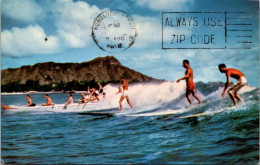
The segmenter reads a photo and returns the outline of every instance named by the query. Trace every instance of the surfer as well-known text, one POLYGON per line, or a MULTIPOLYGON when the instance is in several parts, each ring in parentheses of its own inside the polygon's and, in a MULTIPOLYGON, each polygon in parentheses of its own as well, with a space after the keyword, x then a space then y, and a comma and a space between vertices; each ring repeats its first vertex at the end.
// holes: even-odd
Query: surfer
POLYGON ((130 101, 130 99, 128 95, 128 83, 124 77, 121 78, 122 84, 118 89, 119 89, 118 93, 121 93, 122 92, 122 93, 119 103, 120 105, 120 110, 122 113, 122 102, 124 99, 125 98, 127 99, 127 103, 129 104, 131 108, 134 108, 130 101), (121 89, 121 88, 122 87, 123 89, 123 93, 121 89))
POLYGON ((79 104, 87 103, 87 101, 86 97, 82 91, 81 95, 82 99, 80 100, 79 104))
POLYGON ((195 91, 195 85, 193 81, 193 71, 191 67, 189 66, 189 62, 186 58, 184 61, 183 59, 183 66, 186 70, 185 72, 185 76, 177 80, 177 84, 178 83, 182 80, 186 79, 186 87, 187 85, 186 92, 186 96, 189 103, 192 104, 192 102, 190 98, 190 94, 191 94, 197 99, 200 104, 201 102, 198 96, 195 91))
POLYGON ((73 104, 73 100, 72 95, 71 93, 68 93, 68 97, 69 97, 67 102, 65 103, 66 107, 68 104, 73 104))
POLYGON ((32 102, 32 99, 31 101, 30 95, 27 95, 26 97, 28 102, 27 106, 36 106, 36 104, 32 102))
POLYGON ((45 97, 47 101, 47 103, 41 105, 44 106, 51 106, 53 104, 51 98, 47 95, 49 94, 45 94, 45 97))
POLYGON ((99 90, 98 89, 100 95, 101 94, 103 93, 103 89, 102 85, 98 82, 99 90))
POLYGON ((227 69, 225 64, 220 64, 218 65, 220 73, 225 73, 226 75, 227 81, 225 85, 225 87, 223 91, 222 96, 223 98, 225 95, 225 93, 230 84, 230 77, 234 78, 239 81, 238 82, 230 88, 229 87, 228 93, 233 102, 234 106, 236 105, 236 99, 238 99, 241 103, 242 101, 242 100, 240 96, 237 93, 241 88, 247 84, 247 81, 244 75, 244 74, 240 71, 236 69, 232 68, 227 69))

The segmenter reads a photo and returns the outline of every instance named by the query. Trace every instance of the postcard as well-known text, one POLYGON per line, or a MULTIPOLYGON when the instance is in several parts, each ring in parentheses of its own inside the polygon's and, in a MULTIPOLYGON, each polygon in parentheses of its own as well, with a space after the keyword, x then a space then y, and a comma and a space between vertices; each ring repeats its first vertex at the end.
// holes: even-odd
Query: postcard
POLYGON ((1 154, 1 164, 163 164, 257 164, 259 160, 259 1, 254 0, 125 0, 1 0, 1 154))

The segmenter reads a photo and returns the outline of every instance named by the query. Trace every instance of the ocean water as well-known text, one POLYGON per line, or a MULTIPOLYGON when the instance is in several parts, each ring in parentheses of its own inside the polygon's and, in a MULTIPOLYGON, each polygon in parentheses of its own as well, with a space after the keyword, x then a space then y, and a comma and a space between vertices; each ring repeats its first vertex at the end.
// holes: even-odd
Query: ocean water
MULTIPOLYGON (((120 164, 134 163, 159 164, 257 164, 259 160, 259 88, 243 87, 241 95, 245 101, 230 109, 232 103, 228 95, 223 99, 220 94, 224 88, 216 83, 210 90, 202 86, 197 86, 197 91, 203 103, 199 106, 193 98, 194 105, 190 107, 185 97, 185 83, 164 82, 162 83, 137 83, 129 86, 129 95, 135 109, 130 109, 125 100, 123 106, 125 112, 119 113, 118 104, 120 94, 116 95, 117 85, 107 85, 104 89, 107 95, 106 99, 102 99, 100 109, 116 112, 115 116, 110 117, 102 116, 91 116, 68 112, 25 112, 1 111, 1 151, 3 162, 9 163, 56 164, 62 163, 75 164, 97 164, 101 163, 120 164), (126 115, 153 112, 157 112, 184 109, 175 114, 160 116, 131 117, 126 115), (179 119, 179 117, 203 112, 211 113, 208 115, 195 118, 179 119)), ((7 105, 26 105, 25 95, 1 95, 1 102, 7 105)), ((54 103, 64 103, 67 99, 67 94, 50 94, 54 103)), ((32 99, 37 105, 46 102, 43 94, 30 95, 32 99)), ((80 99, 80 94, 75 93, 73 97, 76 102, 80 99)))

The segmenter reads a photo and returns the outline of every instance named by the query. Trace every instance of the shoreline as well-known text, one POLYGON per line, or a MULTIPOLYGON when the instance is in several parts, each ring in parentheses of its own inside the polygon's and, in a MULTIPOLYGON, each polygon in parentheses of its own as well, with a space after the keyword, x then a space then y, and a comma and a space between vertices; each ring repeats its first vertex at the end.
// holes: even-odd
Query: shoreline
POLYGON ((26 95, 29 94, 27 95, 40 94, 52 94, 61 93, 65 93, 61 91, 48 91, 44 92, 36 91, 29 91, 27 92, 10 92, 12 93, 4 92, 0 94, 3 95, 26 95))

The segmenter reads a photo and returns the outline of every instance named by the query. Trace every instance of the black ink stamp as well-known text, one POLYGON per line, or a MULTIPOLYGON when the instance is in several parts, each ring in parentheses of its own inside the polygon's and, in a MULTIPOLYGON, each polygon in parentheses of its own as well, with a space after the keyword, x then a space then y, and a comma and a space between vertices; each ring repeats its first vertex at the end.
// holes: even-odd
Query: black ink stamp
POLYGON ((127 49, 133 45, 135 41, 137 35, 135 23, 133 19, 126 12, 119 10, 113 9, 115 10, 108 10, 103 12, 98 15, 93 24, 92 29, 92 37, 97 46, 102 50, 110 53, 119 52, 127 49))
POLYGON ((252 29, 250 19, 244 15, 246 12, 162 12, 162 49, 250 49, 251 47, 252 29))

